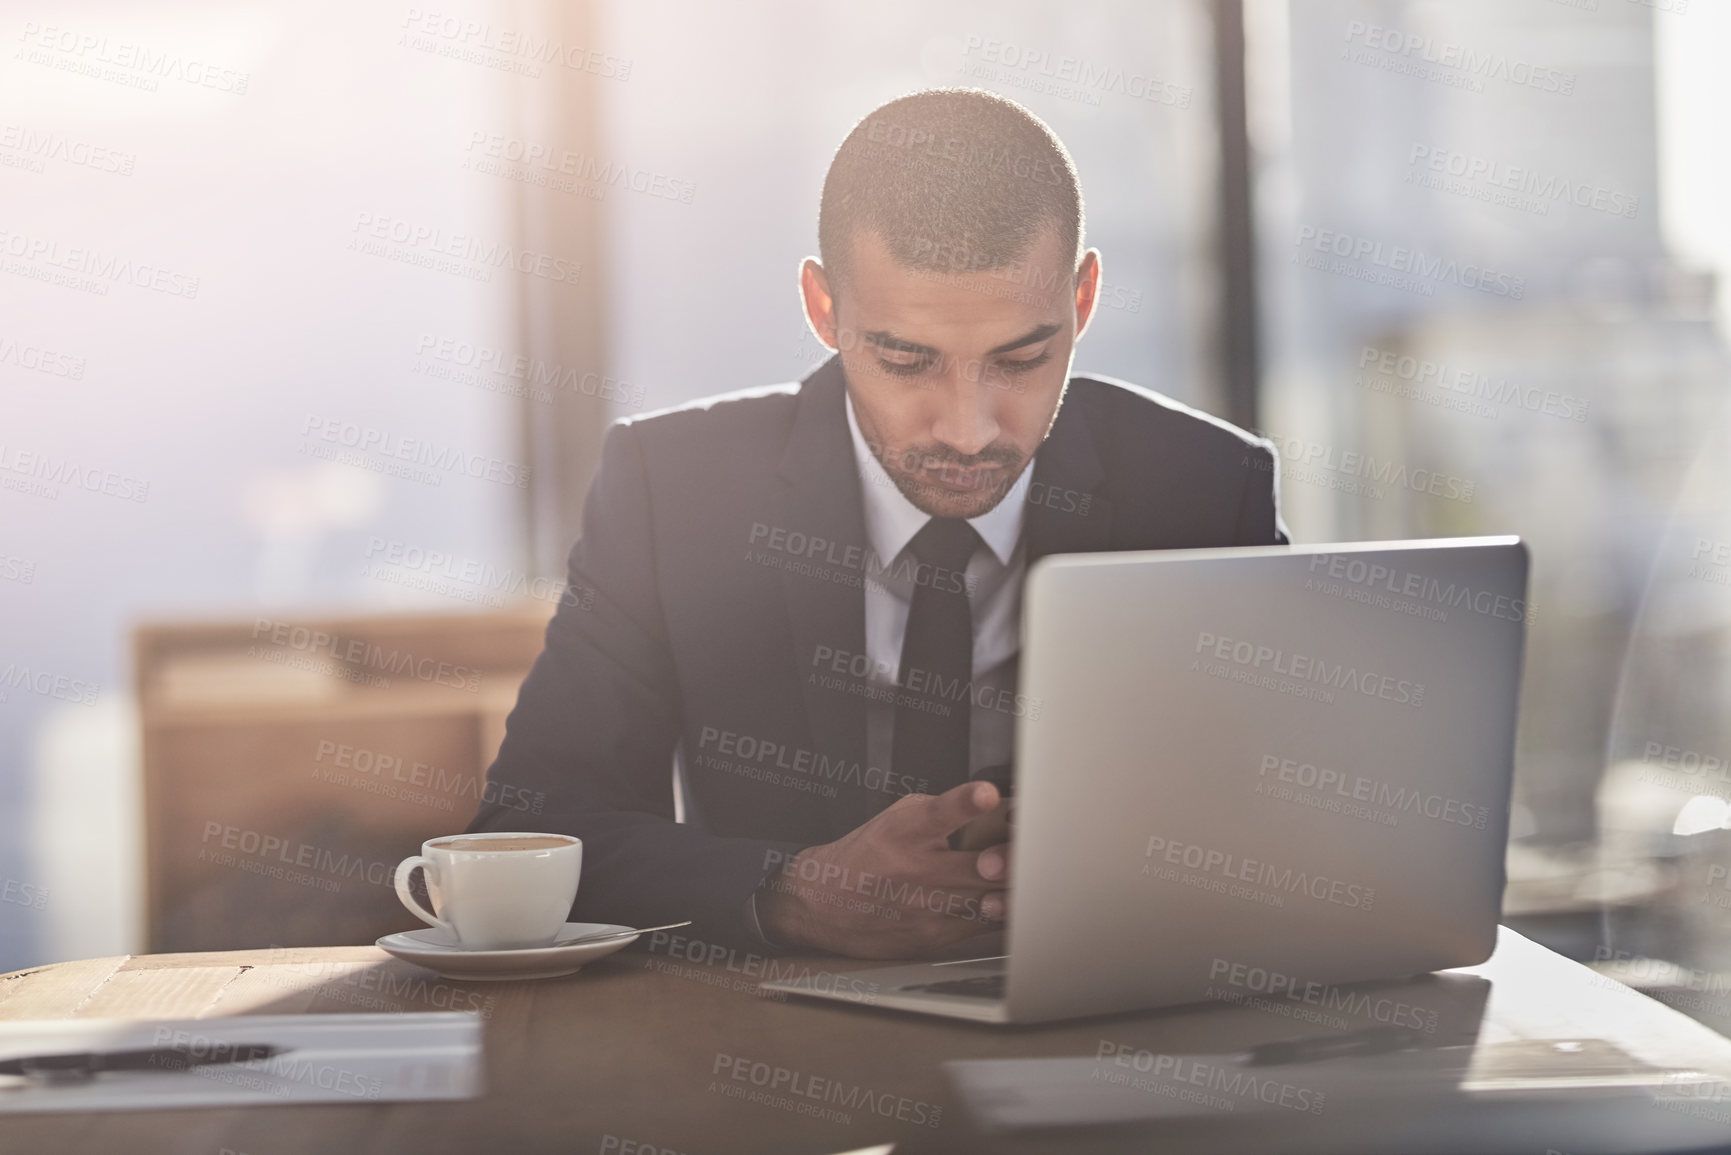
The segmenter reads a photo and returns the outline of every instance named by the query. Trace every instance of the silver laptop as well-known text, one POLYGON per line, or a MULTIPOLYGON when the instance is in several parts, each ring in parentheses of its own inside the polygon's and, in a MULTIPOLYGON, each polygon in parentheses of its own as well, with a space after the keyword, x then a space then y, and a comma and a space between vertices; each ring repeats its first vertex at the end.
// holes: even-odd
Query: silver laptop
POLYGON ((1216 999, 1241 1001, 1480 963, 1492 953, 1500 911, 1518 693, 1527 618, 1527 549, 1516 537, 1055 556, 1034 565, 1025 584, 1021 691, 1029 707, 1018 719, 1012 883, 1002 957, 909 965, 762 983, 763 988, 994 1023, 1031 1022, 1216 999))

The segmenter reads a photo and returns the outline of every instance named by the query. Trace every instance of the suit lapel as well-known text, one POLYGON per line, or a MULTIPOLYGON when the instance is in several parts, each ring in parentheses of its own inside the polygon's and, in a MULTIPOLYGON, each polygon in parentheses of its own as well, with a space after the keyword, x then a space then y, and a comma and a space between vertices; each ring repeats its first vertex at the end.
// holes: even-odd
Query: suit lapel
MULTIPOLYGON (((787 531, 828 538, 842 552, 851 546, 869 549, 859 477, 845 411, 845 381, 838 356, 832 358, 803 381, 790 438, 780 464, 787 531)), ((817 758, 857 766, 862 777, 866 768, 865 697, 819 685, 813 659, 822 647, 849 654, 866 653, 862 581, 836 581, 786 570, 782 574, 794 646, 793 655, 817 758)), ((869 794, 856 780, 852 788, 842 787, 830 809, 837 823, 832 838, 858 825, 870 812, 860 796, 869 794)), ((863 568, 851 576, 863 581, 863 568)))
POLYGON ((1104 488, 1105 474, 1084 409, 1071 398, 1063 403, 1047 439, 1036 453, 1029 490, 1024 532, 1027 543, 1027 565, 1049 554, 1098 552, 1110 548, 1112 507, 1104 488))

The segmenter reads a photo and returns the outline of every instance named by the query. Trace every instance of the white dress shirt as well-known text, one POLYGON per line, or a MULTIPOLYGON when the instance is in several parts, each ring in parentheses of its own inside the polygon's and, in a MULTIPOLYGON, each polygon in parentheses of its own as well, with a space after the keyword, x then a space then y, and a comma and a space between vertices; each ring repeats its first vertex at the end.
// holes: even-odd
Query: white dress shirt
MULTIPOLYGON (((1008 492, 989 512, 969 520, 986 547, 976 549, 966 569, 974 633, 970 729, 970 776, 983 768, 1011 762, 1014 733, 1014 713, 987 703, 1014 701, 1025 546, 1021 536, 1031 471, 1026 465, 1008 492)), ((874 688, 893 686, 900 661, 913 590, 912 567, 894 564, 913 537, 930 519, 901 493, 864 438, 849 394, 845 407, 861 483, 867 536, 879 563, 864 579, 864 629, 874 688)), ((867 700, 867 765, 897 771, 890 763, 894 717, 892 694, 867 700)))

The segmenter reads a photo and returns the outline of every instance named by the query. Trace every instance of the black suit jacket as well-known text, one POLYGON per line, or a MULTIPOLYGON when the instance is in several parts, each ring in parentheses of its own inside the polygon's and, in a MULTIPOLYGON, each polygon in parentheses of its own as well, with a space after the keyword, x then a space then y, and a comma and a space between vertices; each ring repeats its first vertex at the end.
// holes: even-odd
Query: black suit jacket
MULTIPOLYGON (((544 651, 521 687, 483 804, 469 829, 561 831, 583 839, 585 861, 573 919, 641 926, 692 919, 691 936, 710 943, 759 948, 742 917, 749 895, 782 858, 854 828, 914 785, 866 761, 865 647, 862 579, 871 561, 839 359, 831 359, 800 383, 744 391, 618 422, 609 429, 569 566, 569 589, 548 627, 544 651), (677 750, 687 779, 691 811, 676 823, 672 765, 677 750)), ((1053 428, 1035 457, 1024 526, 1028 563, 1053 553, 1260 545, 1287 540, 1277 510, 1275 457, 1269 443, 1151 392, 1106 378, 1072 377, 1053 428)))

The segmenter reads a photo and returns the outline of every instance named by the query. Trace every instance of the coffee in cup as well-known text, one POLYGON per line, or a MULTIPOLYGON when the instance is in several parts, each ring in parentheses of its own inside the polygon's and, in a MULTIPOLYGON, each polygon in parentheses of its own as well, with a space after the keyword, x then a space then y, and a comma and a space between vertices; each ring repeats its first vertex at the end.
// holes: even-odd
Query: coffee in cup
POLYGON ((552 849, 568 845, 574 840, 567 836, 555 835, 463 835, 433 840, 425 845, 441 850, 504 851, 552 849))
POLYGON ((568 918, 578 889, 583 845, 577 838, 562 834, 503 832, 444 836, 424 842, 421 855, 406 858, 397 868, 394 886, 403 905, 429 925, 449 932, 463 948, 478 950, 513 949, 551 945, 568 918), (408 887, 415 869, 423 870, 433 913, 422 907, 408 887))

